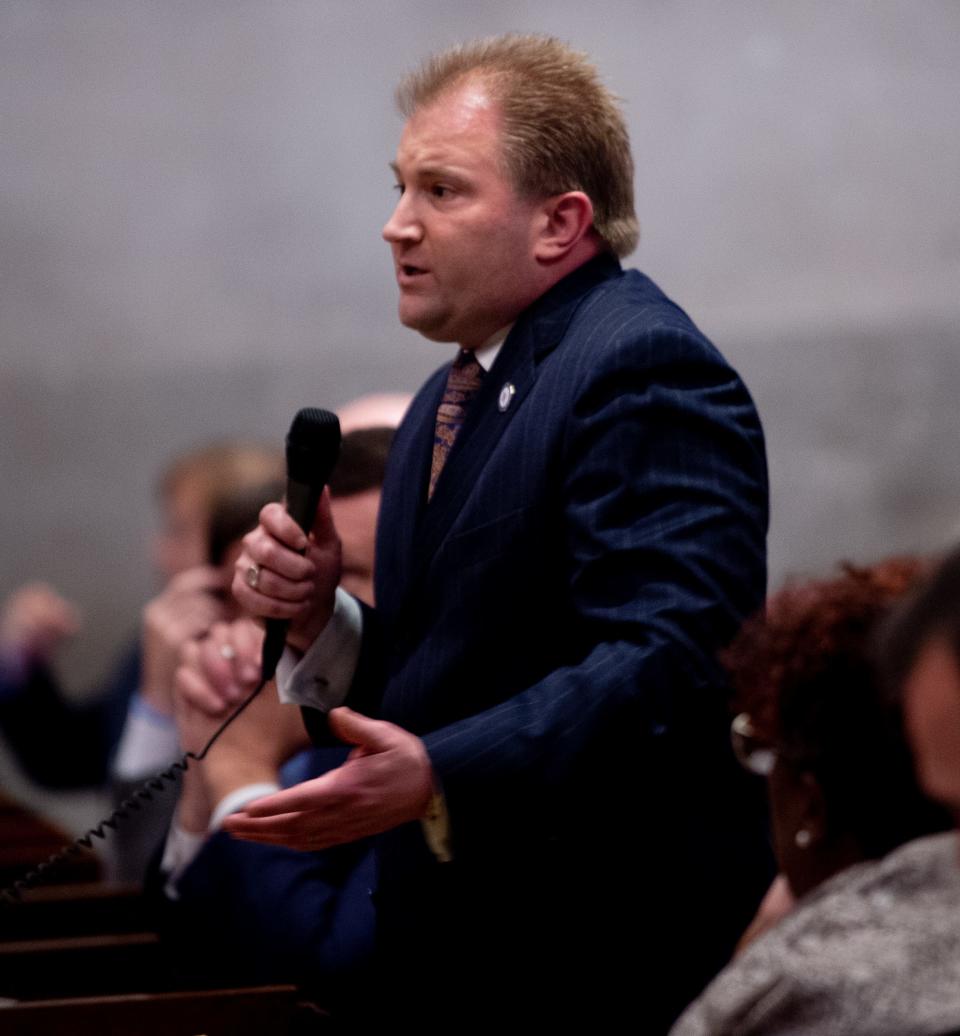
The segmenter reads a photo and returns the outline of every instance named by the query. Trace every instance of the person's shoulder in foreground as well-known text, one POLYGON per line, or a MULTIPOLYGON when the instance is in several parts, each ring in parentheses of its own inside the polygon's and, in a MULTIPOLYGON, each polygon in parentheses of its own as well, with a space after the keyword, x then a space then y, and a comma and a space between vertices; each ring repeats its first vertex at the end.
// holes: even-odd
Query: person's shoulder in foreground
POLYGON ((752 1034, 841 1032, 849 1036, 901 1036, 905 1034, 940 1034, 960 1030, 960 901, 957 834, 953 831, 915 839, 878 861, 869 861, 846 869, 812 892, 782 921, 745 950, 740 958, 710 985, 702 997, 678 1022, 670 1036, 748 1036, 752 1034))

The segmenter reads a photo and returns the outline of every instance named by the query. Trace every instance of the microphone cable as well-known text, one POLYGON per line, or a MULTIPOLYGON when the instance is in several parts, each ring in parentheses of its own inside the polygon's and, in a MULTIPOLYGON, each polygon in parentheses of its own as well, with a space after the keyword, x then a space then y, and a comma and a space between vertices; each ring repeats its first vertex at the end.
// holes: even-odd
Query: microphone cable
MULTIPOLYGON (((228 726, 242 713, 274 675, 285 644, 289 621, 268 619, 265 624, 265 634, 261 659, 261 680, 255 689, 216 730, 199 753, 187 752, 170 766, 148 779, 119 805, 107 818, 27 873, 24 877, 0 891, 0 904, 22 903, 22 894, 39 883, 49 870, 65 859, 93 846, 93 839, 106 840, 107 829, 114 830, 162 792, 178 782, 189 767, 191 761, 200 762, 228 726)), ((322 493, 339 455, 341 436, 339 420, 333 412, 307 406, 296 413, 286 439, 287 474, 285 498, 287 511, 296 521, 305 534, 309 534, 322 493)))
POLYGON ((41 883, 49 871, 63 861, 85 850, 93 850, 95 838, 105 841, 110 830, 114 830, 144 808, 145 804, 154 801, 156 794, 168 791, 169 787, 177 784, 192 762, 200 763, 225 730, 252 703, 269 681, 270 677, 265 677, 213 733, 199 753, 188 751, 168 767, 149 778, 129 796, 106 818, 59 851, 55 853, 8 886, 0 890, 0 903, 9 906, 21 904, 25 892, 41 883))

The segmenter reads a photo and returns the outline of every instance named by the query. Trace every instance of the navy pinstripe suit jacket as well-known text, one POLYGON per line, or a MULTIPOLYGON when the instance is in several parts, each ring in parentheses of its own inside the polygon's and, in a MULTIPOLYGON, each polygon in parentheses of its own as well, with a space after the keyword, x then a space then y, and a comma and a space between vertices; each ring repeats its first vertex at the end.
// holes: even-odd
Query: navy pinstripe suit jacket
POLYGON ((543 986, 566 974, 581 987, 586 968, 614 997, 623 991, 622 954, 608 960, 611 943, 642 926, 645 944, 659 946, 666 983, 680 955, 691 978, 666 999, 665 1017, 720 964, 756 902, 770 871, 757 797, 737 774, 729 752, 726 694, 714 655, 763 599, 768 496, 762 431, 744 384, 684 313, 643 275, 601 255, 555 286, 518 319, 473 403, 429 504, 426 499, 435 416, 448 368, 428 379, 396 435, 384 490, 377 544, 376 613, 368 616, 362 659, 351 701, 422 736, 452 815, 455 862, 441 866, 429 858, 416 825, 390 833, 382 845, 380 911, 388 948, 422 974, 425 960, 462 991, 476 988, 478 968, 497 975, 493 989, 520 983, 528 1003, 544 1003, 543 986))

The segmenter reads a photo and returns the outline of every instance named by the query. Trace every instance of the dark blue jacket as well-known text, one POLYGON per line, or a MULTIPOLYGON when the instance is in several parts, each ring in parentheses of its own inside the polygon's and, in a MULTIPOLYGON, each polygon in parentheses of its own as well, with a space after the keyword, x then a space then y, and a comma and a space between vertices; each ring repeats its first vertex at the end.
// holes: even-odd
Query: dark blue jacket
POLYGON ((448 370, 440 369, 419 392, 395 438, 384 489, 377 544, 376 612, 367 614, 362 657, 349 703, 421 735, 449 804, 456 860, 443 866, 430 857, 416 823, 381 838, 378 914, 390 1011, 440 1019, 465 1010, 532 1021, 623 1018, 624 1004, 640 998, 648 1031, 657 1032, 722 964, 771 875, 761 795, 737 770, 729 748, 726 690, 715 655, 764 597, 768 493, 762 433, 754 405, 738 376, 688 318, 647 277, 601 255, 559 283, 517 320, 473 404, 430 501, 426 499, 435 416, 448 370))
MULTIPOLYGON (((325 1006, 352 1012, 354 996, 365 983, 373 949, 375 868, 373 850, 367 841, 316 852, 303 852, 238 840, 218 831, 205 844, 177 883, 178 897, 174 902, 165 897, 158 853, 148 876, 148 895, 155 910, 171 975, 189 985, 296 983, 325 1006)), ((326 749, 310 752, 305 779, 315 778, 345 760, 346 749, 326 749)))
POLYGON ((136 640, 124 649, 101 688, 76 701, 65 695, 53 672, 45 664, 33 663, 23 680, 9 686, 0 685, 0 730, 25 774, 38 785, 58 789, 74 789, 103 786, 108 779, 111 760, 121 737, 130 701, 141 683, 141 644, 136 640))

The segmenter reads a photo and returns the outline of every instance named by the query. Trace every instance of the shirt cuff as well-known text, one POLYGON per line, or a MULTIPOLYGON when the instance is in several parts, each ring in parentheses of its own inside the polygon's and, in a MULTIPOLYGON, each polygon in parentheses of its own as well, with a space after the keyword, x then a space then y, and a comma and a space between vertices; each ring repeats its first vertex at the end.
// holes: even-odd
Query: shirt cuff
POLYGON ((208 831, 213 832, 218 830, 226 817, 245 808, 250 802, 281 790, 280 784, 276 782, 260 782, 239 787, 230 792, 222 798, 213 811, 209 824, 208 831))
POLYGON ((176 726, 173 718, 158 711, 151 706, 137 692, 131 702, 112 768, 114 776, 121 780, 134 780, 151 775, 175 761, 179 755, 179 744, 176 726))
POLYGON ((160 866, 161 872, 165 877, 164 893, 168 899, 175 901, 179 899, 178 883, 183 874, 199 852, 207 838, 205 834, 189 832, 183 829, 174 821, 168 833, 160 866))
POLYGON ((290 648, 286 648, 277 669, 278 694, 281 702, 313 708, 328 712, 345 701, 355 674, 360 651, 363 621, 361 606, 351 595, 338 588, 336 592, 334 612, 326 627, 301 658, 290 648))
POLYGON ((168 899, 175 901, 179 899, 178 884, 183 875, 199 853, 210 833, 217 831, 227 816, 244 808, 250 802, 281 790, 280 784, 272 782, 261 782, 240 787, 225 795, 214 810, 206 833, 188 832, 177 824, 176 819, 171 825, 164 848, 161 864, 161 873, 165 876, 164 893, 168 899))
POLYGON ((449 814, 444 795, 439 789, 435 789, 426 812, 420 821, 423 834, 429 849, 440 863, 446 863, 451 862, 453 858, 449 814))

